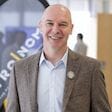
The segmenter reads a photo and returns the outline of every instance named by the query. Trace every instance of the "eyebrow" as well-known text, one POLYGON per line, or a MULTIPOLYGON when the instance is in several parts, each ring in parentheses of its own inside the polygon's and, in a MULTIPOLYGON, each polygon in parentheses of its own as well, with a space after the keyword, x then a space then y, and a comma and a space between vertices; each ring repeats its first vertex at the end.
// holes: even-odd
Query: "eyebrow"
MULTIPOLYGON (((68 24, 68 22, 64 21, 63 21, 59 23, 68 24)), ((50 19, 46 20, 46 22, 52 22, 54 20, 48 20, 50 19)))
POLYGON ((45 20, 48 22, 54 21, 52 20, 45 20))

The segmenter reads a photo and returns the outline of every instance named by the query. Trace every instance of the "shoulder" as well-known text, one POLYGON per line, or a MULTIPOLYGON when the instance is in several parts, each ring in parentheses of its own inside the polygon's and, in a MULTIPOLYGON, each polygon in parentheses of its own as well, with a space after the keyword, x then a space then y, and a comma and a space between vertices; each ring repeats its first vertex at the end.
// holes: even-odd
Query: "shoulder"
POLYGON ((38 52, 38 53, 25 58, 20 60, 16 62, 15 62, 14 66, 17 67, 21 68, 30 64, 37 63, 38 63, 39 58, 40 56, 40 52, 38 52))
POLYGON ((95 67, 96 68, 100 68, 100 62, 96 59, 86 56, 81 55, 77 53, 70 50, 69 51, 69 57, 73 59, 71 60, 74 61, 78 64, 81 64, 79 65, 84 67, 82 68, 91 68, 95 67))

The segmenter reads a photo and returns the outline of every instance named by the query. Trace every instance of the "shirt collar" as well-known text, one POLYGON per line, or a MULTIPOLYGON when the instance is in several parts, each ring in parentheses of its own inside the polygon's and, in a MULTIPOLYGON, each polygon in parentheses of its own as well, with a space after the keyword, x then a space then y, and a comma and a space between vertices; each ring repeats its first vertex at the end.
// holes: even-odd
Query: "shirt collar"
MULTIPOLYGON (((61 59, 57 62, 55 63, 58 63, 63 62, 66 68, 67 63, 68 51, 68 47, 65 53, 61 59)), ((42 51, 40 58, 39 67, 43 62, 47 61, 44 55, 44 52, 42 51)))

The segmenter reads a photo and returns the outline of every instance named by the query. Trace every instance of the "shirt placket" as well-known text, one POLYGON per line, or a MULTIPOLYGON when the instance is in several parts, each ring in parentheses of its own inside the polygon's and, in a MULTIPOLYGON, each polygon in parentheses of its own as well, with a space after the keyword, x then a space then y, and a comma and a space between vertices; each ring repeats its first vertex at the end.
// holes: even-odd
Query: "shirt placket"
POLYGON ((55 112, 55 68, 52 68, 50 75, 50 82, 49 86, 50 86, 49 90, 49 94, 50 108, 50 112, 55 112))

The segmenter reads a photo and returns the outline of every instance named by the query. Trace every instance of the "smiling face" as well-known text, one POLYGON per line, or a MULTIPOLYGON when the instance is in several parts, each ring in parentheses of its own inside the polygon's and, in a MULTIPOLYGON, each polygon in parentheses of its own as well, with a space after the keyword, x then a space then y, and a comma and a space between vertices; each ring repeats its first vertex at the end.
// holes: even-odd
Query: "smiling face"
POLYGON ((66 50, 67 46, 67 42, 69 35, 70 33, 71 35, 73 25, 72 25, 71 21, 71 17, 70 13, 68 9, 60 5, 55 5, 48 7, 45 11, 43 15, 42 19, 40 23, 40 28, 43 35, 43 43, 44 49, 50 49, 48 48, 55 50, 66 50))

